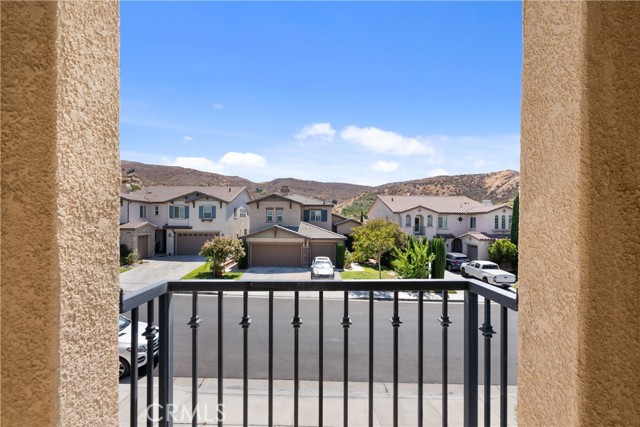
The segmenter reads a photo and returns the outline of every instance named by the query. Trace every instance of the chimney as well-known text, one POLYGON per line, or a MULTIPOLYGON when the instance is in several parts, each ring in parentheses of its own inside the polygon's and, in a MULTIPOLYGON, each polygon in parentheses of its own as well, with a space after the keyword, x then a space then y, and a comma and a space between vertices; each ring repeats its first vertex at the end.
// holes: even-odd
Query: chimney
POLYGON ((482 200, 482 204, 486 206, 492 206, 492 201, 488 199, 484 199, 486 200, 482 200))
POLYGON ((283 185, 280 190, 281 194, 284 195, 288 195, 290 192, 289 186, 287 185, 283 185))

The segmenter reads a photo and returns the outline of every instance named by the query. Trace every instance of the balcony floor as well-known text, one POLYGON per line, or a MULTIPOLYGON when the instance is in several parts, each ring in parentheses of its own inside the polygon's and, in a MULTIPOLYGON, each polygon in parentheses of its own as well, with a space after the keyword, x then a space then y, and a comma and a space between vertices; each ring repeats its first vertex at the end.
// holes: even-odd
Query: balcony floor
MULTIPOLYGON (((293 394, 293 381, 274 380, 274 426, 293 426, 294 399, 293 394)), ((224 379, 224 426, 242 426, 242 400, 243 396, 242 379, 224 379)), ((249 380, 249 426, 266 426, 268 410, 267 380, 249 380)), ((299 426, 316 426, 318 422, 318 398, 317 381, 299 381, 299 426)), ((198 403, 200 418, 198 425, 217 425, 217 380, 213 378, 200 378, 198 403)), ((324 382, 324 426, 343 426, 343 382, 324 382)), ((349 382, 349 426, 368 426, 368 382, 349 382)), ((374 426, 391 426, 393 409, 393 383, 374 383, 374 426)), ((191 378, 174 378, 175 427, 191 425, 191 378)), ((417 426, 417 384, 401 383, 399 387, 399 426, 417 426)), ((440 384, 424 384, 423 414, 425 426, 441 426, 442 389, 440 384)), ((448 390, 449 426, 463 426, 463 385, 450 385, 448 390)), ((120 426, 129 426, 130 404, 129 400, 130 384, 120 383, 120 426)), ((145 425, 146 379, 139 380, 138 403, 138 425, 145 425)), ((516 426, 515 410, 517 399, 517 386, 508 386, 508 426, 516 426)), ((499 388, 492 385, 491 412, 492 425, 499 425, 499 388)), ((479 424, 483 423, 484 388, 480 384, 479 393, 479 424)), ((155 382, 154 393, 157 402, 157 378, 155 382)))

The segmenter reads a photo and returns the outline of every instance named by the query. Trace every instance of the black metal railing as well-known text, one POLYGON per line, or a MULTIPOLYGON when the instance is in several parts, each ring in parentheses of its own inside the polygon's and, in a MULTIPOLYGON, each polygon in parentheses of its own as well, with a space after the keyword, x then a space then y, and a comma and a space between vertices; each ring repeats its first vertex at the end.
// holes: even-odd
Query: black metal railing
MULTIPOLYGON (((146 304, 147 316, 147 327, 143 335, 147 341, 147 361, 158 358, 158 370, 155 378, 152 363, 146 363, 146 425, 172 426, 173 382, 173 297, 175 293, 191 294, 191 316, 187 323, 191 329, 192 425, 198 425, 198 330, 201 323, 197 297, 203 293, 217 295, 217 405, 224 405, 224 380, 223 357, 224 352, 223 317, 225 292, 241 292, 243 300, 240 324, 242 329, 243 423, 247 427, 249 418, 248 371, 249 328, 252 322, 248 308, 249 295, 256 292, 268 292, 268 402, 267 425, 273 426, 274 337, 274 292, 294 292, 294 309, 291 323, 294 334, 293 424, 297 427, 299 420, 299 337, 302 320, 300 315, 299 292, 306 291, 317 292, 318 313, 318 425, 323 426, 324 336, 324 291, 340 291, 344 293, 342 319, 344 348, 341 362, 343 369, 343 424, 348 427, 349 413, 349 330, 352 324, 349 312, 349 292, 368 292, 368 420, 371 427, 374 423, 374 298, 376 292, 393 292, 390 321, 393 331, 393 425, 398 426, 399 371, 398 331, 402 324, 399 308, 399 292, 417 292, 418 319, 417 355, 418 359, 416 425, 423 426, 423 398, 424 312, 425 292, 442 292, 440 322, 442 330, 442 425, 447 426, 449 421, 448 400, 449 343, 448 330, 452 322, 449 316, 448 291, 461 291, 465 293, 464 306, 464 426, 478 426, 479 350, 479 333, 484 336, 484 425, 490 425, 491 405, 491 339, 495 332, 491 323, 491 302, 500 305, 500 426, 507 426, 507 310, 518 311, 517 293, 474 280, 444 280, 411 280, 279 281, 234 281, 204 280, 164 282, 121 296, 120 313, 131 312, 132 328, 130 412, 130 426, 138 426, 138 372, 136 368, 138 357, 138 321, 140 308, 146 304), (478 296, 484 297, 484 324, 478 328, 478 296), (154 401, 154 380, 158 379, 158 401, 154 401), (154 354, 154 340, 159 332, 159 352, 154 354), (154 313, 156 299, 158 302, 158 319, 156 323, 154 313), (158 414, 150 413, 157 408, 158 414)), ((223 421, 219 418, 218 425, 223 427, 223 421)))

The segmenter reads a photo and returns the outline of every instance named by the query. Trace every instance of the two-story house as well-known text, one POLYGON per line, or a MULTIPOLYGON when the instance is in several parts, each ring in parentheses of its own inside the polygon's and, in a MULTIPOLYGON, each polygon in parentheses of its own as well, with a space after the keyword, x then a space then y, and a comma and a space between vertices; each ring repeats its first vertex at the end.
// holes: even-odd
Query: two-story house
POLYGON ((332 231, 333 224, 332 215, 333 204, 300 195, 289 194, 285 188, 280 194, 271 194, 248 203, 251 220, 250 233, 244 237, 248 245, 249 266, 277 266, 308 267, 312 259, 317 256, 328 256, 335 264, 336 250, 336 245, 347 238, 332 231))
POLYGON ((489 201, 478 202, 463 196, 418 196, 378 195, 367 212, 367 218, 384 218, 397 222, 406 233, 431 240, 435 237, 444 238, 447 250, 464 253, 471 259, 488 259, 488 248, 493 241, 500 238, 509 237, 512 215, 512 208, 507 205, 494 205, 489 201))
POLYGON ((124 243, 132 250, 136 250, 142 259, 156 254, 177 255, 188 255, 197 254, 205 241, 221 235, 240 237, 248 233, 250 224, 247 205, 251 198, 245 187, 166 186, 150 186, 134 192, 121 194, 120 205, 120 243, 124 243))

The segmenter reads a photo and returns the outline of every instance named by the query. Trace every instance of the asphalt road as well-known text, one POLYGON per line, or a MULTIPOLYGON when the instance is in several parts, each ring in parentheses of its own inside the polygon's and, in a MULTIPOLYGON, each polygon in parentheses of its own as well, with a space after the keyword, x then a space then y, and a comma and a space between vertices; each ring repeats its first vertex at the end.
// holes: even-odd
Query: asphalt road
MULTIPOLYGON (((274 302, 274 379, 293 379, 294 343, 294 331, 291 323, 294 307, 294 299, 276 298, 274 302)), ((343 300, 324 300, 324 380, 342 381, 343 377, 343 328, 340 322, 343 315, 343 300)), ((353 323, 349 330, 349 377, 351 381, 368 381, 368 301, 350 299, 349 314, 353 323)), ((249 311, 252 321, 249 331, 249 378, 267 379, 268 347, 268 299, 255 297, 249 299, 249 311)), ((374 310, 374 381, 393 381, 393 329, 389 320, 392 314, 393 302, 376 300, 374 310)), ((242 378, 243 333, 239 323, 242 316, 242 297, 224 296, 224 374, 226 378, 242 378)), ((202 322, 198 329, 199 341, 199 377, 217 377, 217 296, 202 294, 199 298, 199 312, 202 322)), ((318 301, 300 299, 300 315, 303 323, 299 331, 300 349, 299 366, 300 380, 316 380, 318 371, 318 301)), ((401 301, 399 310, 402 324, 399 330, 399 381, 404 382, 416 382, 417 370, 418 303, 401 301)), ((442 383, 442 328, 438 320, 441 310, 441 303, 424 303, 424 383, 442 383)), ((187 324, 191 315, 191 296, 174 294, 174 376, 191 376, 191 329, 187 324)), ((452 323, 449 329, 449 383, 460 385, 463 381, 463 303, 449 303, 449 313, 452 323)), ((518 314, 509 310, 508 353, 508 383, 513 385, 517 384, 517 342, 518 314)), ((499 306, 492 304, 492 326, 498 333, 492 338, 492 383, 499 384, 499 306)), ((483 376, 484 338, 479 335, 479 368, 481 385, 483 376)), ((480 306, 479 326, 483 323, 484 307, 480 306)), ((141 321, 147 318, 141 307, 141 321)))

